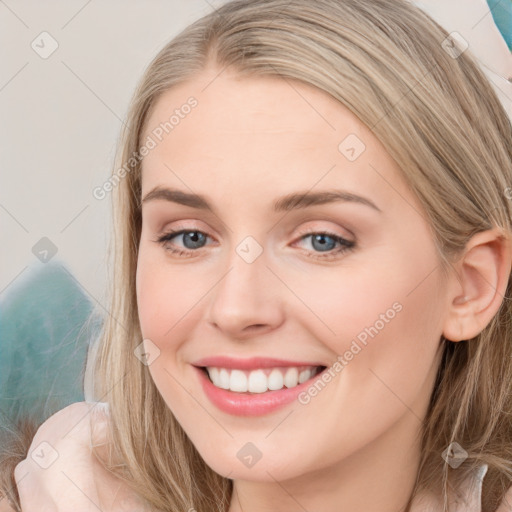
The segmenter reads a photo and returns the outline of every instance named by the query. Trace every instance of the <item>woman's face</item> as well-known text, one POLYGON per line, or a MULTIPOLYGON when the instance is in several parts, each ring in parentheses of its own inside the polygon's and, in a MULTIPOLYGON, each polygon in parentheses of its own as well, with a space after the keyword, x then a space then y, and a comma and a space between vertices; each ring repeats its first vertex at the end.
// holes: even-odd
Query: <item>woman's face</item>
POLYGON ((162 396, 208 465, 220 474, 235 479, 267 481, 282 480, 324 470, 345 470, 378 453, 381 469, 419 452, 416 436, 425 413, 434 382, 447 300, 432 236, 420 206, 400 176, 396 164, 369 129, 346 108, 324 92, 298 82, 266 77, 242 79, 226 71, 210 70, 162 95, 150 116, 143 139, 148 149, 142 173, 143 222, 136 279, 139 316, 152 379, 162 396), (213 367, 214 386, 198 366, 213 367), (156 240, 171 231, 187 231, 160 242, 156 240), (328 368, 318 376, 307 372, 323 366, 328 368), (181 192, 153 193, 157 189, 181 192))

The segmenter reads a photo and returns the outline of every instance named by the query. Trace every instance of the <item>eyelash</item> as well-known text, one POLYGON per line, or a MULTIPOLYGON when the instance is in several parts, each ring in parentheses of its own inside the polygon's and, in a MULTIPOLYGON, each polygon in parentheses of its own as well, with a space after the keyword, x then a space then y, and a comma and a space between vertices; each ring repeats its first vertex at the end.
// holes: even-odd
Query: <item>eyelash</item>
MULTIPOLYGON (((342 245, 338 249, 334 249, 329 252, 324 254, 314 251, 306 250, 306 255, 312 258, 322 260, 328 260, 336 258, 347 252, 353 250, 356 246, 355 242, 346 239, 333 233, 326 231, 302 231, 300 239, 301 240, 313 235, 322 235, 330 237, 337 243, 342 245)), ((163 234, 153 241, 162 245, 163 246, 173 238, 179 235, 190 233, 200 233, 208 237, 208 235, 200 230, 192 229, 176 229, 163 234)), ((201 249, 191 250, 177 249, 170 247, 165 247, 165 249, 177 256, 185 256, 192 257, 190 253, 199 252, 201 249)))

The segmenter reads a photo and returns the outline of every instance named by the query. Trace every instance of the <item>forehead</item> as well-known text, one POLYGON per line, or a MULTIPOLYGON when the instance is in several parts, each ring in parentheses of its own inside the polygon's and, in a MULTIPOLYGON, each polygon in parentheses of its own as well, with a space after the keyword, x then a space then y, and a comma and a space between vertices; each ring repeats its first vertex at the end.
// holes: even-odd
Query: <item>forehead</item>
POLYGON ((143 140, 150 136, 156 140, 156 145, 142 161, 142 195, 157 185, 184 185, 201 192, 230 190, 250 194, 251 190, 274 189, 277 195, 297 189, 310 189, 318 184, 319 188, 344 186, 349 189, 360 189, 384 195, 382 174, 393 181, 401 181, 395 163, 380 142, 364 124, 343 105, 327 93, 302 82, 274 77, 239 77, 226 71, 222 73, 206 71, 194 78, 163 93, 154 106, 146 124, 143 140), (190 98, 194 99, 195 107, 185 108, 190 102, 190 98))

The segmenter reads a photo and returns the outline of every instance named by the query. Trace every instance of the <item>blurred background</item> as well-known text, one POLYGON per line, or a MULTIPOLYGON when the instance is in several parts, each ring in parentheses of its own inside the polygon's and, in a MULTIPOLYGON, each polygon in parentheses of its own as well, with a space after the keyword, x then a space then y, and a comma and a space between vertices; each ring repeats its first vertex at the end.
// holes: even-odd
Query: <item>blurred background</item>
MULTIPOLYGON (((97 200, 92 191, 105 182, 112 171, 117 140, 132 92, 145 67, 162 46, 192 21, 220 6, 224 1, 202 0, 108 0, 25 1, 0 0, 0 46, 4 48, 0 70, 0 154, 1 167, 0 209, 2 265, 0 275, 0 423, 8 424, 27 414, 41 421, 67 404, 84 399, 82 387, 85 359, 89 342, 98 331, 106 314, 105 291, 107 282, 106 253, 110 230, 110 196, 97 200), (103 313, 90 318, 93 307, 103 313)), ((491 30, 501 32, 503 48, 512 48, 512 0, 444 0, 420 2, 433 14, 445 19, 445 29, 459 31, 469 43, 469 50, 485 48, 491 30)), ((512 100, 504 84, 511 68, 498 64, 492 74, 502 95, 512 100)), ((496 54, 489 42, 489 53, 496 54)))

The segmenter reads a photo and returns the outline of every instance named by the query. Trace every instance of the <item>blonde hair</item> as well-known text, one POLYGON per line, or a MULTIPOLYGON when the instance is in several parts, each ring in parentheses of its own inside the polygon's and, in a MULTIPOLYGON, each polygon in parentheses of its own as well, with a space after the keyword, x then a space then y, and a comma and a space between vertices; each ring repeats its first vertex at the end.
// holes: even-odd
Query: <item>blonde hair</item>
MULTIPOLYGON (((133 354, 142 340, 137 311, 135 284, 138 245, 141 232, 141 161, 132 157, 138 150, 148 117, 161 93, 188 80, 209 66, 228 67, 242 76, 266 75, 298 80, 329 93, 367 125, 398 164, 404 179, 423 206, 438 252, 441 267, 445 273, 473 234, 499 226, 510 233, 511 204, 505 191, 512 183, 512 132, 509 120, 493 89, 467 50, 455 59, 441 45, 449 34, 418 8, 402 0, 235 0, 190 25, 162 49, 147 68, 135 92, 120 145, 116 167, 129 165, 126 174, 114 188, 112 274, 109 312, 91 364, 94 371, 94 397, 110 404, 112 420, 112 460, 103 462, 154 507, 163 510, 228 511, 233 483, 207 466, 163 400, 146 367, 133 354)), ((444 351, 423 431, 421 461, 413 496, 422 489, 442 489, 444 495, 478 465, 486 462, 490 467, 483 488, 483 510, 494 510, 511 483, 512 435, 512 331, 509 277, 507 293, 496 316, 476 338, 455 344, 443 339, 444 351), (466 461, 454 471, 440 455, 455 440, 469 453, 466 461)))

